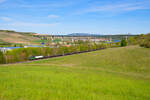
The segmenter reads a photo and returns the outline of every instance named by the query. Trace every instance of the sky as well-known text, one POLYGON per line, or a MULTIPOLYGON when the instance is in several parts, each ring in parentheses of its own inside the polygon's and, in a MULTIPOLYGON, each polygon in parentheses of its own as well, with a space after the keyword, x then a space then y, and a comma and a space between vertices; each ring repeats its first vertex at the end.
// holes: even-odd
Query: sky
POLYGON ((24 32, 33 32, 45 34, 59 34, 80 33, 103 34, 128 34, 126 33, 134 34, 149 33, 150 31, 150 0, 0 0, 0 29, 6 29, 24 32))

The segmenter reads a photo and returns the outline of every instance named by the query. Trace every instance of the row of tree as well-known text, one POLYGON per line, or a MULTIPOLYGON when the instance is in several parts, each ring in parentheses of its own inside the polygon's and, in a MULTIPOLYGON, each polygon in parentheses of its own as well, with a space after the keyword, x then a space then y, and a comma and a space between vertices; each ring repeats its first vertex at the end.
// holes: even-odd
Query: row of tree
POLYGON ((143 33, 140 37, 142 40, 140 44, 141 48, 142 47, 150 48, 150 33, 144 35, 143 33))
POLYGON ((3 64, 12 63, 25 61, 30 60, 28 59, 32 56, 39 56, 41 55, 46 57, 48 56, 52 56, 63 55, 75 53, 81 52, 88 51, 96 50, 104 48, 113 47, 113 46, 115 47, 120 45, 114 44, 81 44, 79 45, 74 45, 69 47, 63 46, 51 48, 47 47, 29 48, 24 48, 14 49, 3 54, 4 53, 0 52, 0 63, 3 64))
POLYGON ((141 47, 150 48, 150 40, 146 40, 140 44, 141 47))
POLYGON ((0 64, 3 64, 5 62, 4 59, 4 55, 0 50, 0 64))
POLYGON ((130 42, 129 40, 130 44, 135 45, 140 45, 142 47, 150 48, 150 33, 146 34, 142 34, 137 36, 131 37, 130 38, 130 42))

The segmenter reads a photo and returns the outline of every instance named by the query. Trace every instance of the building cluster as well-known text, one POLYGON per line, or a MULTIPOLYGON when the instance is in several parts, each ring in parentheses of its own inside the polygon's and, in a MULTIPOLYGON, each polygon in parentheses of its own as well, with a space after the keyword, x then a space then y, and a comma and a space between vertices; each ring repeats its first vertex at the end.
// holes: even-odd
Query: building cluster
POLYGON ((87 42, 85 41, 92 42, 108 42, 109 40, 109 42, 113 40, 111 38, 107 38, 93 37, 71 37, 57 36, 53 36, 48 39, 53 40, 51 41, 56 42, 54 41, 62 43, 63 41, 63 43, 66 42, 73 42, 71 43, 79 41, 87 42), (59 41, 56 41, 57 40, 59 41))
POLYGON ((21 48, 36 47, 48 47, 53 48, 55 45, 55 47, 59 46, 58 44, 65 46, 67 46, 67 47, 72 45, 75 44, 75 43, 80 41, 81 43, 81 41, 84 42, 98 43, 105 42, 110 42, 113 40, 110 38, 94 37, 80 37, 82 36, 78 37, 73 37, 69 36, 71 37, 59 36, 55 36, 45 35, 38 35, 40 34, 36 35, 39 37, 40 36, 41 40, 46 40, 48 41, 44 43, 44 42, 42 43, 41 41, 41 45, 43 46, 28 45, 23 47, 0 47, 0 51, 4 52, 5 53, 7 51, 12 50, 17 48, 21 48))
POLYGON ((20 47, 0 47, 0 51, 4 53, 7 51, 14 50, 12 49, 22 48, 20 47))
POLYGON ((4 53, 8 51, 10 51, 14 49, 22 48, 35 47, 43 47, 41 46, 29 45, 22 47, 0 47, 0 51, 4 53))

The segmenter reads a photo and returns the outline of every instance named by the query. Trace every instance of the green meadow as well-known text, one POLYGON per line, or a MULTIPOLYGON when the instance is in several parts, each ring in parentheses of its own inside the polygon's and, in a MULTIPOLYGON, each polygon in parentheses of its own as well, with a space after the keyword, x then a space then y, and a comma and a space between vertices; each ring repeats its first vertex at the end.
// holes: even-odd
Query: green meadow
POLYGON ((91 52, 73 55, 61 57, 42 60, 31 62, 22 63, 14 64, 0 65, 0 100, 150 100, 150 49, 146 48, 142 48, 137 46, 127 46, 129 47, 110 48, 108 49, 91 52))

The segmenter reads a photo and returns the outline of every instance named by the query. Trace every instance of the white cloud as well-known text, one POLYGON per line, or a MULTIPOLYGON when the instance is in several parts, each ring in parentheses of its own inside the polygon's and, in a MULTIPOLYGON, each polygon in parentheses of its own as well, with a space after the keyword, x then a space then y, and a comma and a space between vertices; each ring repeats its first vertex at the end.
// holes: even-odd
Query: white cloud
POLYGON ((36 0, 35 1, 35 3, 29 3, 28 1, 22 0, 17 0, 17 2, 12 3, 6 5, 8 6, 4 6, 2 7, 9 8, 19 8, 34 9, 44 9, 48 10, 62 8, 63 7, 67 7, 73 5, 72 2, 62 2, 64 1, 58 2, 54 2, 50 0, 51 1, 44 1, 44 2, 41 0, 41 3, 36 2, 36 0))
POLYGON ((92 8, 86 11, 91 12, 105 11, 130 11, 144 9, 149 9, 149 7, 147 7, 135 4, 119 4, 115 5, 107 5, 98 7, 92 8))
POLYGON ((59 18, 61 16, 55 15, 48 15, 48 18, 59 18))
POLYGON ((0 17, 1 20, 6 21, 12 21, 12 19, 8 17, 0 17))
POLYGON ((14 22, 12 23, 4 24, 4 26, 8 26, 19 27, 50 27, 55 26, 61 23, 34 23, 20 22, 14 22))
POLYGON ((7 0, 0 0, 0 3, 2 3, 6 1, 7 0))
POLYGON ((7 23, 1 23, 0 26, 1 29, 9 29, 19 31, 25 31, 29 32, 28 31, 37 32, 44 33, 42 32, 47 32, 57 29, 55 30, 59 30, 55 27, 60 27, 58 26, 62 23, 39 23, 25 22, 11 22, 7 23))
POLYGON ((75 14, 89 13, 94 12, 120 12, 133 11, 137 10, 150 9, 150 3, 148 0, 147 2, 145 1, 141 2, 130 2, 126 3, 124 2, 118 3, 104 4, 95 4, 91 6, 90 6, 87 8, 83 10, 81 10, 75 14))

